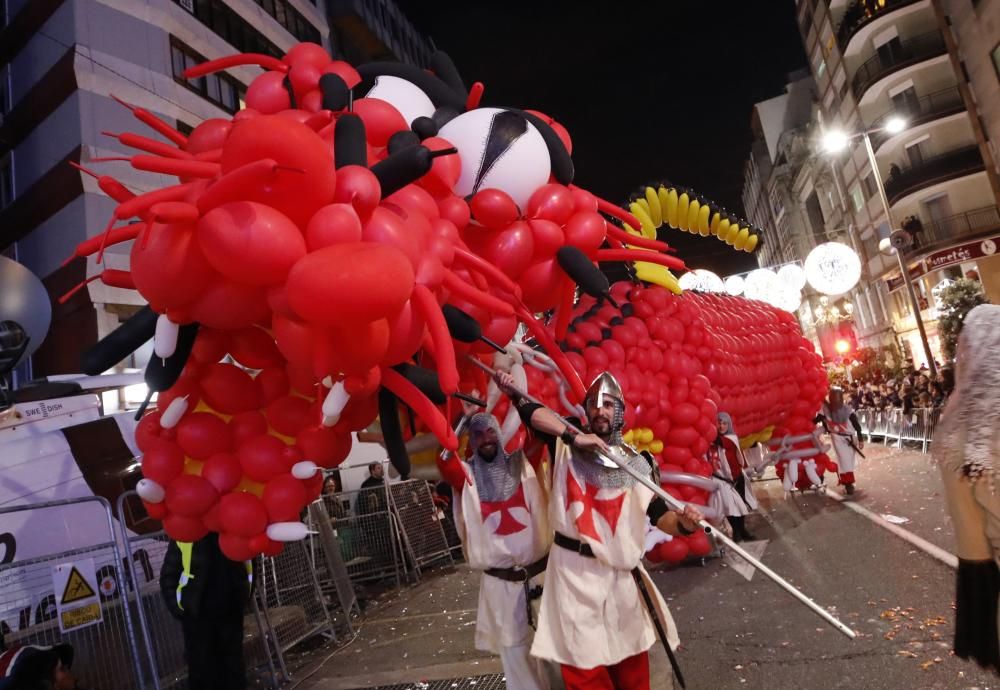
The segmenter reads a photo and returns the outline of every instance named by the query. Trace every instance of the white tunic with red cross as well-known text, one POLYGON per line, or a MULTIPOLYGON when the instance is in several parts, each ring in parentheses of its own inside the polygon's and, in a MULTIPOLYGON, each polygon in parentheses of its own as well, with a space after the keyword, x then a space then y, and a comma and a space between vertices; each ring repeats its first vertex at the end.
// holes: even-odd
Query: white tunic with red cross
MULTIPOLYGON (((540 559, 549 551, 552 538, 547 511, 547 489, 521 453, 515 453, 508 461, 521 463, 520 483, 514 493, 504 501, 481 501, 476 486, 464 486, 459 500, 453 502, 454 517, 468 563, 474 569, 527 567, 540 559)), ((501 648, 530 644, 533 630, 528 622, 524 583, 503 580, 484 573, 481 579, 475 640, 477 649, 500 654, 501 648)), ((542 584, 544 573, 532 578, 531 587, 542 584)))
POLYGON ((605 489, 586 483, 573 468, 572 449, 557 440, 554 464, 549 515, 553 528, 564 535, 590 545, 595 557, 590 558, 556 545, 551 548, 537 629, 531 651, 533 656, 584 669, 611 665, 650 648, 657 640, 656 631, 631 571, 638 567, 661 618, 671 647, 675 649, 679 642, 673 621, 662 597, 641 565, 646 527, 646 510, 654 494, 639 483, 627 488, 605 489))

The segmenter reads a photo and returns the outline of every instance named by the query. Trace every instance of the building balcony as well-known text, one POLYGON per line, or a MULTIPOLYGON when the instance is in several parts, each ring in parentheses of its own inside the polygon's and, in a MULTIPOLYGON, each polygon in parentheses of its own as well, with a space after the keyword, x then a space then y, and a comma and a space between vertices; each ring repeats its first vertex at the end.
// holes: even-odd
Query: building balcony
POLYGON ((837 40, 842 53, 846 54, 851 41, 862 29, 882 19, 897 10, 917 3, 923 0, 856 0, 849 4, 844 13, 837 31, 837 40))
MULTIPOLYGON (((894 107, 871 123, 871 128, 877 129, 883 126, 892 117, 900 117, 905 120, 908 130, 920 125, 964 111, 965 105, 958 87, 954 86, 934 92, 901 106, 894 107)), ((882 130, 873 132, 870 136, 873 148, 877 151, 881 145, 894 136, 886 131, 882 130)))
POLYGON ((887 53, 877 54, 861 65, 855 73, 852 80, 852 89, 856 99, 860 102, 866 90, 882 79, 898 71, 910 66, 945 54, 947 50, 943 37, 938 29, 898 43, 894 49, 887 53))
POLYGON ((943 248, 960 241, 1000 230, 1000 209, 994 205, 957 214, 926 223, 920 222, 917 228, 904 224, 905 228, 913 234, 914 243, 907 251, 907 257, 943 248))
POLYGON ((978 146, 972 145, 936 156, 927 158, 922 162, 902 170, 896 169, 895 175, 891 173, 885 183, 885 190, 890 204, 894 204, 907 195, 929 186, 975 173, 984 170, 984 163, 978 146))

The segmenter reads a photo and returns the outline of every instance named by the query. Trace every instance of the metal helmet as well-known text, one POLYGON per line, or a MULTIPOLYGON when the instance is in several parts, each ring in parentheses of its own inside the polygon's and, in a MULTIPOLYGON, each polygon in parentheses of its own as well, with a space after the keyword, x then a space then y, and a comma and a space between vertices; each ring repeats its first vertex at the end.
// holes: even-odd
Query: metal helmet
POLYGON ((584 401, 585 406, 593 402, 598 408, 603 406, 605 397, 612 397, 624 406, 624 396, 620 385, 613 375, 607 372, 604 372, 594 379, 586 393, 584 401))

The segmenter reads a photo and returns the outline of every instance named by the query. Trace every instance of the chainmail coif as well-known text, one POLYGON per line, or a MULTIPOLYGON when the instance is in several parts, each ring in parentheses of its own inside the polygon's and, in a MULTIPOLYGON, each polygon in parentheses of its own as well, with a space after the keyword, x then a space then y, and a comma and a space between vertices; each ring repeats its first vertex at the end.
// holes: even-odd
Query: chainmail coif
POLYGON ((480 501, 502 501, 511 497, 517 489, 520 481, 521 453, 509 454, 503 448, 499 423, 491 413, 476 413, 469 422, 469 443, 473 454, 469 460, 480 501), (497 443, 497 455, 491 460, 487 460, 478 454, 480 434, 490 427, 496 433, 497 443))

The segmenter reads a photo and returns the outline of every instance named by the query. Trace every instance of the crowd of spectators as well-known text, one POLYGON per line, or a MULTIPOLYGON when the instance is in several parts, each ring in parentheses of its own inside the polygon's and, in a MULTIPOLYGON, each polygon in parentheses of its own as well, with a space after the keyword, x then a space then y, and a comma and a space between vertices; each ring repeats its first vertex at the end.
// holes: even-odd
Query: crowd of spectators
POLYGON ((939 368, 937 376, 933 378, 925 367, 917 371, 906 371, 895 376, 888 375, 880 372, 865 380, 857 380, 846 384, 845 398, 854 409, 870 409, 874 410, 901 409, 906 415, 916 409, 935 409, 943 406, 954 385, 953 374, 951 368, 939 368))

